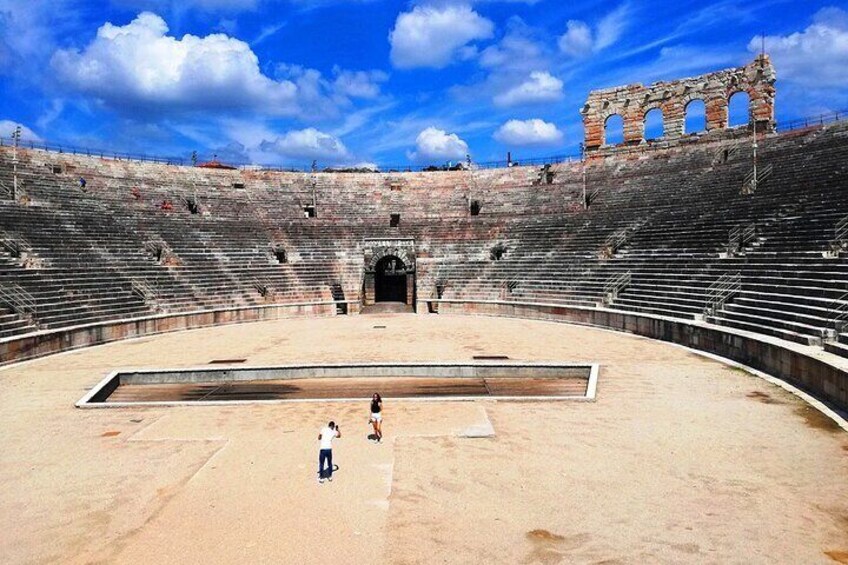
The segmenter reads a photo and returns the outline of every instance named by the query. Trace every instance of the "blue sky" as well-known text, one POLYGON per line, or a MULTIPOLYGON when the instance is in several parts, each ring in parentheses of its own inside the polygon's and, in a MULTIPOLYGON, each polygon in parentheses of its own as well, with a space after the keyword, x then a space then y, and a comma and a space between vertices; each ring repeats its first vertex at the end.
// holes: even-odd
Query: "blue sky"
POLYGON ((759 51, 761 33, 778 71, 778 122, 848 108, 848 5, 832 0, 665 1, 459 0, 384 1, 365 0, 0 0, 0 135, 8 137, 15 124, 23 125, 25 137, 57 143, 160 155, 217 154, 224 160, 303 166, 315 159, 321 164, 428 164, 460 159, 469 152, 476 161, 501 160, 510 150, 515 158, 575 153, 583 136, 579 110, 591 88, 677 78, 746 63, 759 51))

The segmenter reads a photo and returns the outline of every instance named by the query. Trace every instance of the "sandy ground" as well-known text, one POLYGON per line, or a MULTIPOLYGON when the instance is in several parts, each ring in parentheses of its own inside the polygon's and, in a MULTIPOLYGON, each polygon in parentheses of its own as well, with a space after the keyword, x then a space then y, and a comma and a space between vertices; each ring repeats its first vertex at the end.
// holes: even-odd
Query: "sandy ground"
POLYGON ((0 561, 7 563, 641 563, 848 563, 848 434, 798 398, 755 376, 669 345, 593 329, 536 321, 440 316, 386 315, 272 322, 198 330, 87 349, 0 370, 0 561), (251 365, 292 362, 469 360, 478 354, 509 355, 512 359, 602 363, 596 403, 398 401, 385 405, 385 444, 368 443, 367 405, 311 403, 250 406, 80 410, 72 404, 113 368, 198 366, 216 358, 246 358, 251 365), (332 417, 344 432, 334 451, 339 470, 333 483, 316 484, 317 432, 332 417))

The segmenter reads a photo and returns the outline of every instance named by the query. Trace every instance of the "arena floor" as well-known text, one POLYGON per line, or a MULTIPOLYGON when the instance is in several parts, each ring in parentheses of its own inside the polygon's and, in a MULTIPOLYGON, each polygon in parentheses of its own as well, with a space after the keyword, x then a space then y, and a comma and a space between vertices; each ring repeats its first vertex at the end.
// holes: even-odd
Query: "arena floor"
POLYGON ((848 563, 848 433, 799 398, 758 377, 671 345, 594 329, 538 321, 401 314, 267 322, 176 333, 86 349, 0 370, 0 554, 4 563, 558 563, 848 563), (215 359, 246 359, 246 365, 363 361, 469 361, 475 355, 506 355, 515 360, 601 363, 596 402, 400 401, 385 403, 384 444, 369 443, 368 404, 334 403, 99 409, 77 409, 72 405, 112 369, 198 366, 215 359), (330 418, 339 422, 343 435, 333 451, 339 470, 333 483, 316 483, 317 432, 330 418))

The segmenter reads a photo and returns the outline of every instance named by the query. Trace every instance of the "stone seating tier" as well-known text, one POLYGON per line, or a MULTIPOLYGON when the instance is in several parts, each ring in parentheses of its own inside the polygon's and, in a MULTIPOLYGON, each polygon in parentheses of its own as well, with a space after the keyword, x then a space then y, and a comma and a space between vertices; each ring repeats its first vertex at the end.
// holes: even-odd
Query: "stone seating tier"
MULTIPOLYGON (((703 315, 710 286, 724 274, 740 273, 742 289, 707 320, 803 343, 817 343, 836 328, 834 313, 848 291, 848 259, 826 256, 838 222, 847 216, 848 125, 841 123, 789 135, 772 135, 760 140, 759 162, 773 171, 753 194, 742 194, 742 184, 752 167, 751 147, 743 143, 724 160, 722 141, 593 157, 586 163, 586 192, 593 197, 589 209, 583 210, 583 165, 573 162, 550 166, 550 176, 538 167, 427 173, 289 173, 266 171, 224 171, 161 165, 19 149, 18 175, 22 201, 0 200, 0 240, 20 252, 0 254, 0 284, 21 286, 39 303, 31 323, 6 303, 0 314, 0 337, 46 328, 156 313, 273 303, 332 301, 336 284, 348 300, 362 300, 366 238, 415 238, 417 296, 435 297, 437 283, 444 286, 443 298, 595 305, 604 301, 607 281, 629 272, 631 282, 610 302, 612 308, 691 319, 703 315), (754 224, 755 235, 727 256, 730 231, 754 224), (287 262, 279 264, 271 249, 284 248, 287 262), (490 256, 496 243, 507 249, 498 261, 490 256), (306 219, 303 208, 314 203, 318 217, 306 219), (401 214, 399 226, 389 227, 389 215, 401 214), (470 216, 470 202, 480 203, 480 215, 470 216), (80 176, 88 180, 85 192, 75 183, 80 176)), ((0 184, 12 185, 12 150, 0 147, 0 184)))

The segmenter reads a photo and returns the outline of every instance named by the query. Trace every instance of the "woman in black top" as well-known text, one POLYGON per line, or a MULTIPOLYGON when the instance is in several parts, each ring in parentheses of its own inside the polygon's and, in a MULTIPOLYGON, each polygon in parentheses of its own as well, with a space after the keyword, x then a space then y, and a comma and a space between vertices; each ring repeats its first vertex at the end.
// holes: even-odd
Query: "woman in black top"
POLYGON ((372 397, 370 410, 371 414, 369 421, 372 424, 374 432, 374 437, 377 442, 381 442, 382 436, 382 401, 381 397, 377 392, 372 397))

